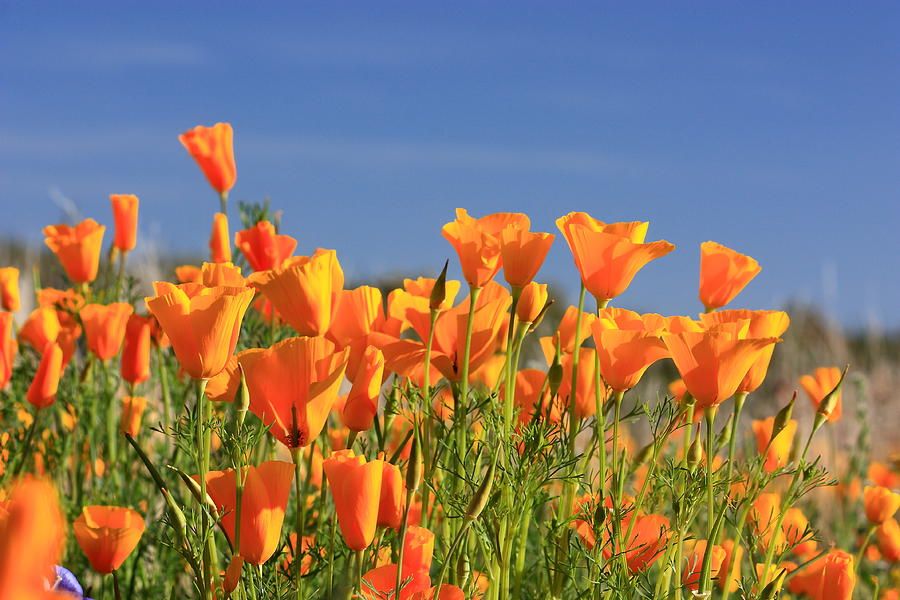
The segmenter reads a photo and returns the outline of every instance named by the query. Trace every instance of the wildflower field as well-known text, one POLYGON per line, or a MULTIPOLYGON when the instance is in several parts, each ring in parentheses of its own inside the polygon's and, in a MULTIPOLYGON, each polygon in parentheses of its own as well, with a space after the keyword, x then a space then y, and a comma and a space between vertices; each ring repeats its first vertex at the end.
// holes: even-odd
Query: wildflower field
MULTIPOLYGON (((175 268, 169 279, 147 286, 129 270, 129 253, 137 246, 138 197, 112 194, 110 214, 44 228, 45 243, 58 259, 51 269, 0 267, 0 600, 43 598, 144 599, 565 599, 809 598, 815 600, 898 599, 900 469, 870 452, 865 426, 850 445, 834 443, 836 430, 854 421, 866 392, 853 361, 789 373, 789 385, 766 385, 767 374, 790 357, 778 348, 791 331, 791 315, 781 310, 727 308, 764 266, 722 243, 699 240, 698 315, 639 314, 616 301, 646 264, 685 249, 648 237, 647 222, 605 223, 602 215, 576 211, 539 225, 519 212, 472 216, 460 208, 434 236, 461 268, 464 281, 448 280, 446 264, 403 280, 402 287, 346 286, 336 251, 303 247, 265 206, 229 207, 228 194, 237 179, 230 124, 185 131, 179 138, 211 185, 209 262, 175 268), (576 305, 562 307, 542 278, 541 264, 552 244, 566 244, 582 278, 576 305), (23 279, 33 282, 36 309, 19 317, 23 279), (773 407, 767 418, 747 419, 750 404, 773 407), (67 285, 43 288, 41 281, 63 280, 67 285)), ((695 286, 696 272, 682 279, 695 286)))

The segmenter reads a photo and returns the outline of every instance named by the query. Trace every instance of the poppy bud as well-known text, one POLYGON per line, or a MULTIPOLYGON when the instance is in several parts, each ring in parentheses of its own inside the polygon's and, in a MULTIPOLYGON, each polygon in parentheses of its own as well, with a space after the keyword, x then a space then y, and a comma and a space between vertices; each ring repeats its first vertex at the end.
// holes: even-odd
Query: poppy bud
POLYGON ((690 445, 687 457, 687 466, 692 473, 698 465, 703 461, 703 448, 700 436, 697 436, 690 445))
POLYGON ((403 478, 398 465, 383 461, 383 453, 378 456, 383 463, 383 471, 381 481, 381 489, 378 507, 377 525, 398 530, 401 524, 404 502, 404 489, 403 478))
POLYGON ((843 551, 833 550, 824 559, 821 585, 817 598, 824 600, 851 600, 856 582, 856 576, 853 556, 843 551))
POLYGON ((759 600, 775 600, 778 596, 781 590, 785 578, 788 573, 788 569, 781 569, 777 576, 764 587, 759 600))
POLYGON ((548 301, 548 288, 547 284, 539 284, 532 281, 523 287, 516 306, 516 315, 520 322, 527 323, 533 323, 541 314, 548 301))
POLYGON ((112 206, 115 225, 114 248, 122 252, 128 252, 135 247, 138 216, 139 199, 135 195, 125 194, 111 194, 110 199, 112 206))
POLYGON ((490 466, 483 480, 475 494, 473 496, 467 508, 466 513, 467 519, 475 521, 481 513, 487 504, 491 494, 496 467, 496 456, 490 466))
POLYGON ((429 305, 431 311, 439 311, 445 300, 446 294, 446 281, 449 258, 446 262, 439 276, 435 281, 430 294, 429 305))
POLYGON ((409 458, 407 463, 406 480, 406 484, 407 492, 416 492, 421 484, 423 473, 423 458, 419 439, 418 435, 413 434, 409 458))
POLYGON ((134 386, 149 379, 150 373, 151 319, 137 315, 131 315, 126 323, 124 341, 121 360, 121 370, 122 378, 134 386))
POLYGON ((26 395, 27 401, 37 408, 44 408, 53 404, 58 388, 59 381, 63 370, 63 351, 56 342, 50 342, 44 347, 40 363, 26 395))
POLYGON ((651 458, 654 451, 655 446, 655 442, 651 442, 651 443, 643 447, 636 455, 633 461, 632 469, 636 469, 638 467, 642 465, 651 458))
POLYGON ((250 405, 250 394, 243 367, 238 362, 238 366, 240 377, 240 381, 239 392, 236 398, 237 402, 235 408, 237 413, 238 425, 239 429, 241 427, 244 421, 245 417, 250 405))
POLYGON ((783 429, 787 426, 791 419, 793 408, 797 398, 797 392, 794 391, 791 401, 777 413, 774 419, 770 440, 774 440, 783 429))
POLYGON ((563 369, 559 360, 559 356, 555 354, 553 362, 549 368, 547 376, 549 389, 551 397, 556 397, 557 394, 561 385, 563 374, 563 369))
POLYGON ((120 428, 122 432, 133 437, 137 436, 140 429, 141 419, 147 403, 147 398, 136 396, 127 396, 123 398, 123 405, 121 423, 120 428))
POLYGON ((536 330, 543 320, 549 310, 550 307, 554 304, 554 300, 548 299, 538 315, 531 324, 528 330, 528 333, 532 333, 536 330))
POLYGON ((816 413, 826 418, 830 418, 840 400, 840 393, 843 381, 849 367, 848 365, 842 372, 836 385, 820 402, 816 413))
POLYGON ((209 242, 211 261, 215 263, 231 262, 231 249, 227 214, 219 212, 214 215, 214 219, 211 236, 209 242))

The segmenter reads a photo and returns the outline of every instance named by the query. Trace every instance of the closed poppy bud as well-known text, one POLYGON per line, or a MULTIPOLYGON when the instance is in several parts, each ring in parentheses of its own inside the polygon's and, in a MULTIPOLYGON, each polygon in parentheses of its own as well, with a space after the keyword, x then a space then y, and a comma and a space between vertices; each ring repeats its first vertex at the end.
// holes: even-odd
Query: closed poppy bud
POLYGON ((377 523, 384 468, 382 459, 367 462, 364 456, 355 456, 352 450, 342 450, 334 453, 323 461, 323 468, 331 489, 342 537, 349 548, 356 551, 361 551, 368 547, 374 539, 377 523))
POLYGON ((882 555, 887 561, 894 562, 900 561, 900 524, 893 518, 888 518, 876 529, 876 537, 879 549, 882 555))
MULTIPOLYGON (((447 298, 447 271, 449 260, 447 260, 438 278, 433 283, 429 296, 429 308, 433 311, 449 308, 452 303, 452 298, 447 306, 445 305, 447 298)), ((456 292, 452 294, 454 297, 456 292)), ((458 282, 457 289, 458 291, 458 282)))
POLYGON ((234 186, 236 179, 236 170, 233 149, 233 130, 231 125, 227 123, 217 123, 211 127, 198 126, 180 135, 179 139, 197 163, 207 178, 212 188, 221 194, 225 194, 234 186))
POLYGON ((378 456, 383 462, 383 470, 381 482, 381 489, 377 522, 378 526, 391 528, 397 530, 401 526, 404 502, 405 488, 401 472, 398 466, 383 460, 383 453, 378 456))
POLYGON ((524 286, 521 293, 516 306, 516 314, 518 319, 524 323, 532 323, 536 320, 547 303, 548 299, 548 288, 547 284, 539 284, 532 281, 524 286))
POLYGON ((532 232, 516 224, 510 224, 499 232, 500 249, 505 280, 513 287, 523 287, 532 281, 543 263, 555 237, 549 233, 540 233, 532 232))
POLYGON ((150 373, 151 319, 138 315, 132 315, 127 319, 121 363, 122 379, 134 385, 144 382, 149 378, 150 373))
POLYGON ((365 351, 363 357, 353 381, 353 385, 345 403, 342 415, 343 424, 350 429, 356 431, 366 431, 371 427, 377 410, 383 376, 384 364, 384 357, 381 351, 373 346, 368 346, 365 351))
POLYGON ((122 252, 128 252, 136 246, 136 238, 139 200, 136 195, 118 194, 111 194, 110 199, 112 204, 115 226, 114 247, 122 252))
POLYGON ((879 486, 866 486, 863 492, 863 496, 865 512, 867 518, 870 523, 879 525, 885 522, 887 519, 892 518, 900 506, 900 494, 897 494, 886 488, 879 486))
POLYGON ((123 400, 122 414, 120 430, 125 434, 136 437, 139 433, 142 416, 148 400, 144 397, 134 396, 125 396, 123 400))
POLYGON ((701 244, 699 299, 707 310, 719 309, 727 304, 762 270, 757 261, 750 257, 739 253, 718 243, 708 241, 701 244))
POLYGON ((227 215, 218 211, 214 216, 214 220, 209 244, 211 260, 214 263, 231 262, 232 258, 229 231, 227 215))
POLYGON ((487 504, 490 498, 496 469, 496 457, 495 457, 478 488, 470 501, 465 514, 469 520, 476 520, 487 504))
POLYGON ((814 407, 827 418, 829 422, 836 422, 842 417, 841 391, 838 387, 842 379, 842 371, 836 367, 816 368, 812 375, 805 375, 800 378, 800 383, 806 392, 814 407), (823 403, 827 398, 828 402, 823 403))
POLYGON ((19 281, 19 270, 14 267, 5 267, 0 269, 0 305, 5 311, 15 312, 19 310, 20 306, 19 281))
POLYGON ((90 304, 81 309, 80 314, 84 326, 88 347, 100 360, 105 360, 115 357, 119 352, 125 336, 127 322, 133 311, 133 307, 126 303, 113 303, 108 305, 90 304))
POLYGON ((67 275, 72 282, 79 283, 88 283, 93 281, 97 275, 102 244, 105 228, 92 219, 86 219, 74 227, 63 224, 47 226, 43 230, 46 245, 54 252, 65 270, 67 275))
POLYGON ((43 350, 41 360, 35 375, 28 389, 26 396, 28 402, 37 408, 44 408, 53 404, 58 388, 59 381, 63 370, 63 352, 59 345, 54 342, 49 342, 43 350))
POLYGON ((145 522, 137 512, 129 508, 113 506, 86 506, 73 524, 73 530, 76 540, 95 571, 102 574, 108 574, 118 569, 138 544, 145 529, 145 522))
MULTIPOLYGON (((695 545, 693 550, 689 556, 682 577, 683 585, 696 592, 699 587, 699 583, 708 543, 706 540, 700 540, 695 545)), ((713 545, 711 549, 711 553, 710 578, 714 579, 718 577, 720 569, 726 557, 726 552, 721 546, 713 545)))
POLYGON ((821 584, 817 598, 821 600, 851 600, 856 582, 856 576, 853 556, 840 550, 832 550, 823 560, 823 568, 821 584))
POLYGON ((251 228, 235 233, 235 246, 241 250, 251 267, 255 271, 262 271, 272 269, 281 265, 284 260, 292 255, 297 245, 297 240, 289 236, 276 234, 274 225, 268 221, 260 221, 251 228))

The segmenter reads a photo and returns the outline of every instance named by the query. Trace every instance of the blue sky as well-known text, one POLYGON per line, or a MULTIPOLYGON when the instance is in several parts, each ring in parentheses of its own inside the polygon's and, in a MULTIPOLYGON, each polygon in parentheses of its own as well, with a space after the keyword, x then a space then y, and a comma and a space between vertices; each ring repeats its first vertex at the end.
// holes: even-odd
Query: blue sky
MULTIPOLYGON (((458 205, 477 215, 504 210, 527 212, 535 230, 553 231, 556 216, 582 209, 603 220, 650 220, 650 239, 668 239, 679 248, 643 270, 617 304, 662 313, 695 313, 699 243, 711 238, 758 258, 764 269, 734 305, 770 309, 792 298, 818 305, 849 326, 900 327, 898 164, 900 153, 900 5, 894 2, 689 2, 592 3, 566 2, 99 3, 11 1, 0 6, 0 234, 40 242, 40 226, 63 218, 60 202, 73 202, 83 214, 110 224, 108 193, 135 193, 141 197, 141 243, 203 254, 216 199, 176 138, 193 125, 227 121, 234 125, 238 175, 234 200, 271 199, 273 207, 284 209, 283 231, 297 237, 302 254, 319 247, 336 248, 349 279, 362 283, 386 274, 433 274, 453 251, 438 233, 458 205)), ((557 239, 540 278, 574 285, 577 276, 564 243, 557 239)))

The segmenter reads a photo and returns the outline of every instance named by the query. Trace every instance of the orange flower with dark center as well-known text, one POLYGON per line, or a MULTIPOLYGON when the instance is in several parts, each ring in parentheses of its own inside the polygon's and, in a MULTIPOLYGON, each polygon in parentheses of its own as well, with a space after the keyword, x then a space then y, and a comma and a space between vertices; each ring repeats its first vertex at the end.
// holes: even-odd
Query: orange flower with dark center
POLYGON ((147 398, 138 396, 125 396, 122 401, 122 414, 120 428, 121 432, 129 435, 133 437, 137 436, 140 430, 142 416, 147 404, 147 398))
MULTIPOLYGON (((245 561, 259 566, 267 561, 277 550, 295 468, 292 463, 274 460, 264 462, 257 467, 249 466, 244 467, 245 480, 241 503, 241 535, 239 553, 245 561)), ((212 471, 207 474, 207 489, 221 516, 221 523, 229 538, 234 542, 236 522, 236 472, 232 469, 221 471, 212 471)))
MULTIPOLYGON (((803 375, 800 379, 800 385, 804 388, 814 407, 818 408, 819 405, 830 392, 836 388, 841 378, 841 370, 836 367, 824 367, 816 369, 812 375, 803 375)), ((836 402, 832 411, 827 416, 828 422, 836 422, 842 417, 842 392, 838 391, 836 395, 836 402)))
POLYGON ((297 245, 297 240, 289 236, 276 234, 274 225, 268 221, 262 220, 249 229, 240 231, 235 234, 235 246, 241 250, 251 267, 255 271, 262 271, 272 269, 281 266, 282 262, 292 255, 297 245))
POLYGON ((762 269, 756 260, 710 240, 701 244, 699 298, 701 302, 708 311, 726 306, 762 269))
MULTIPOLYGON (((352 450, 342 450, 334 453, 324 460, 323 467, 331 489, 342 537, 349 548, 356 551, 361 551, 368 547, 374 539, 379 509, 383 469, 383 460, 376 460, 367 462, 364 456, 355 456, 352 450)), ((390 582, 393 589, 394 582, 390 582)))
POLYGON ((58 385, 64 368, 63 359, 63 351, 57 343, 49 342, 43 350, 40 363, 26 394, 27 401, 37 408, 44 408, 53 404, 58 389, 58 385))
POLYGON ((592 326, 594 339, 599 355, 600 373, 605 383, 614 390, 623 392, 635 386, 651 364, 668 356, 668 351, 660 336, 665 326, 665 321, 660 315, 654 314, 641 315, 624 309, 614 308, 603 308, 592 326))
POLYGON ((638 271, 650 261, 670 253, 676 247, 665 241, 643 243, 648 224, 639 222, 604 224, 583 213, 571 213, 558 219, 556 223, 566 239, 586 289, 601 303, 616 297, 625 291, 638 271))
POLYGON ((111 194, 110 198, 112 206, 115 225, 114 247, 123 252, 131 251, 136 245, 139 200, 136 195, 118 194, 111 194))
POLYGON ((227 123, 217 123, 211 127, 198 126, 180 135, 179 139, 197 163, 207 178, 212 188, 222 194, 227 194, 235 184, 236 178, 236 170, 233 149, 233 131, 231 125, 227 123))
POLYGON ((152 327, 151 319, 136 314, 129 317, 125 328, 124 343, 121 362, 121 374, 123 379, 134 386, 149 379, 150 373, 150 356, 152 327))
POLYGON ((794 419, 789 420, 775 438, 770 441, 774 425, 774 416, 763 420, 754 420, 751 424, 756 440, 758 451, 761 453, 765 452, 766 458, 764 465, 764 470, 771 473, 778 469, 787 465, 794 437, 797 427, 797 423, 794 419))
POLYGON ((90 283, 96 278, 99 266, 100 255, 105 228, 92 219, 86 219, 74 227, 62 224, 48 226, 43 229, 46 244, 56 255, 70 280, 75 283, 90 283))
POLYGON ((278 312, 301 336, 322 336, 328 332, 344 282, 343 272, 338 261, 335 251, 319 249, 310 257, 301 256, 288 259, 280 266, 273 269, 252 274, 247 280, 268 298, 278 312))
POLYGON ((491 281, 502 266, 500 235, 502 230, 508 226, 526 230, 531 226, 528 217, 519 213, 496 213, 477 219, 469 216, 465 209, 456 209, 456 220, 445 224, 441 233, 454 247, 459 257, 464 277, 471 287, 481 288, 491 281))
POLYGON ((237 343, 243 317, 254 295, 252 288, 223 286, 207 287, 200 284, 185 284, 175 285, 165 282, 156 282, 154 286, 157 295, 146 299, 148 309, 156 318, 169 339, 180 364, 191 377, 208 379, 223 370, 237 343))
POLYGON ((18 344, 12 335, 13 327, 13 315, 10 313, 0 313, 0 390, 5 389, 11 379, 15 357, 18 352, 18 344))
MULTIPOLYGON (((718 324, 741 322, 745 320, 749 322, 746 338, 780 338, 788 329, 790 322, 789 316, 784 311, 759 311, 741 310, 735 309, 700 315, 701 321, 706 327, 713 327, 718 324)), ((765 379, 774 349, 774 345, 770 345, 753 364, 737 389, 738 392, 750 393, 758 389, 765 379)))
POLYGON ((90 304, 81 309, 80 316, 83 323, 88 347, 102 362, 118 355, 125 336, 127 322, 133 311, 133 307, 126 303, 113 303, 108 305, 90 304))
POLYGON ((276 438, 290 448, 306 447, 319 435, 336 400, 346 367, 346 351, 336 352, 333 343, 323 338, 293 337, 277 343, 267 349, 251 349, 238 354, 238 362, 243 369, 250 395, 250 410, 264 422, 276 438))
POLYGON ((221 212, 215 213, 209 244, 211 260, 214 263, 218 263, 231 262, 232 258, 228 221, 227 215, 221 212))
MULTIPOLYGON (((707 540, 701 540, 696 542, 692 551, 687 558, 687 563, 683 571, 682 580, 682 584, 695 592, 698 590, 702 569, 706 554, 708 544, 707 540)), ((713 579, 717 578, 727 555, 724 548, 714 544, 711 549, 710 572, 709 576, 713 579)))
POLYGON ((900 506, 900 494, 895 493, 888 489, 880 486, 866 486, 863 491, 863 500, 866 517, 870 523, 879 525, 885 522, 887 519, 892 518, 900 506))
POLYGON ((140 514, 129 508, 114 506, 85 506, 79 516, 73 523, 73 530, 76 540, 95 571, 102 574, 108 574, 118 569, 135 548, 139 542, 145 529, 145 523, 140 514))
POLYGON ((523 287, 533 280, 543 263, 555 237, 553 234, 531 232, 517 224, 510 224, 500 231, 499 235, 500 249, 505 281, 513 287, 523 287))
POLYGON ((746 322, 722 325, 703 331, 684 331, 680 333, 663 333, 662 338, 688 390, 696 400, 698 409, 703 409, 720 404, 733 395, 757 359, 772 345, 781 340, 776 337, 746 339, 746 322))
POLYGON ((18 311, 20 307, 19 280, 19 269, 12 267, 0 268, 0 307, 7 311, 14 312, 18 311))

